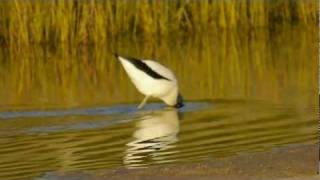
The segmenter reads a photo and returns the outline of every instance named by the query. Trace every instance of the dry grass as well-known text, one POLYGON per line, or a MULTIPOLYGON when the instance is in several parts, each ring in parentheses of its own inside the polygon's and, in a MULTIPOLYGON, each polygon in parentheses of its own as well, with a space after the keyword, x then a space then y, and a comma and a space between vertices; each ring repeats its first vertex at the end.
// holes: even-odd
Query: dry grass
POLYGON ((138 1, 126 0, 76 0, 72 1, 66 0, 61 0, 57 1, 51 0, 47 1, 41 0, 6 0, 0 2, 0 42, 11 47, 20 48, 34 43, 67 44, 71 46, 82 44, 106 44, 109 40, 122 36, 134 37, 142 35, 146 39, 164 38, 177 33, 188 34, 209 31, 216 31, 221 29, 240 28, 252 29, 253 28, 266 27, 270 28, 278 24, 301 24, 309 26, 317 26, 317 20, 318 0, 293 1, 285 0, 259 0, 255 1, 239 0, 203 0, 199 1, 195 0, 188 0, 172 1, 168 0, 154 1, 142 0, 138 1))

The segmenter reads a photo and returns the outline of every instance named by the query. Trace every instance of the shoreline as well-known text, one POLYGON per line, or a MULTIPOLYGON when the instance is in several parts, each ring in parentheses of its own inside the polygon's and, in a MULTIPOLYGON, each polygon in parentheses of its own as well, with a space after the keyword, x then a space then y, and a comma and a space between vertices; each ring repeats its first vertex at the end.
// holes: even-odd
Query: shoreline
POLYGON ((317 172, 319 167, 319 144, 313 145, 291 145, 286 147, 276 148, 269 151, 242 154, 234 156, 199 162, 182 164, 175 164, 159 165, 141 169, 128 169, 124 167, 113 169, 103 169, 87 171, 63 172, 57 172, 49 173, 44 176, 44 179, 85 179, 104 180, 102 179, 115 180, 127 179, 136 180, 145 180, 149 179, 160 180, 165 180, 169 179, 176 180, 207 180, 211 179, 228 180, 311 180, 316 180, 320 178, 320 176, 317 172))

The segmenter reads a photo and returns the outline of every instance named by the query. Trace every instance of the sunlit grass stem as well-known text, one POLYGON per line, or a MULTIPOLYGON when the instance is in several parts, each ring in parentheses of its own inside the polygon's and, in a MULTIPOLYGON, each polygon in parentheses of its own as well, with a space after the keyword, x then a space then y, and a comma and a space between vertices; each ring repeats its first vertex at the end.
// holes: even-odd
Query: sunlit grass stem
POLYGON ((121 0, 115 1, 111 0, 105 1, 100 0, 90 1, 86 0, 70 1, 66 0, 52 1, 34 0, 30 1, 20 0, 0 1, 0 43, 12 46, 20 46, 36 43, 52 43, 56 44, 67 43, 70 45, 106 43, 112 38, 125 35, 133 37, 142 35, 146 39, 153 39, 157 37, 166 37, 170 34, 185 33, 189 34, 217 29, 271 27, 277 24, 301 24, 314 26, 317 25, 317 11, 318 1, 314 0, 297 1, 279 0, 260 0, 256 1, 236 0, 220 1, 204 0, 200 1, 194 0, 188 0, 172 1, 168 0, 156 1, 140 0, 142 1, 121 0))

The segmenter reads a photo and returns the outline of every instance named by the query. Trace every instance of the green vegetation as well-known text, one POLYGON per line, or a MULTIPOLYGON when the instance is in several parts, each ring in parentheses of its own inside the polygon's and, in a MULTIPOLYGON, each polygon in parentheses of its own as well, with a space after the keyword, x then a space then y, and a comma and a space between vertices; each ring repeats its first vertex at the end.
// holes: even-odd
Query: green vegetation
POLYGON ((254 0, 250 1, 244 0, 182 0, 178 1, 164 0, 155 1, 143 0, 136 1, 128 0, 69 0, 51 0, 47 1, 41 0, 9 0, 0 2, 0 43, 14 47, 19 47, 33 43, 68 44, 72 46, 82 44, 100 44, 108 43, 109 40, 122 36, 126 36, 133 37, 137 35, 143 35, 145 39, 163 38, 173 34, 182 33, 189 34, 206 31, 213 31, 222 29, 239 28, 246 28, 271 27, 277 24, 290 24, 317 25, 318 0, 254 0))

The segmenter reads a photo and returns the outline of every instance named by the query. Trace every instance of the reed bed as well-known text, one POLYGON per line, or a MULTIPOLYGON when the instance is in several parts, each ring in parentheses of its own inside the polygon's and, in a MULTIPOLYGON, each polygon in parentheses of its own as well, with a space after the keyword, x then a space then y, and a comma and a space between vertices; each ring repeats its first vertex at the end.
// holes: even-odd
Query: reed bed
POLYGON ((111 48, 116 49, 121 53, 143 58, 152 58, 169 67, 176 73, 183 96, 188 100, 225 98, 238 99, 255 99, 264 100, 278 104, 286 103, 303 107, 309 109, 317 106, 317 68, 318 40, 314 38, 318 31, 301 28, 286 27, 274 33, 261 29, 242 31, 240 34, 234 30, 218 32, 214 34, 205 33, 200 36, 186 38, 177 38, 174 42, 165 40, 158 43, 149 42, 130 41, 126 38, 118 39, 116 43, 111 43, 113 47, 92 47, 82 46, 74 48, 69 52, 62 45, 57 48, 37 46, 33 46, 26 51, 13 51, 9 48, 0 49, 0 106, 0 110, 19 109, 57 108, 115 104, 119 104, 133 102, 138 103, 143 97, 132 84, 121 66, 111 53, 111 48))
POLYGON ((301 95, 297 99, 302 105, 314 104, 316 93, 316 83, 318 43, 317 9, 318 1, 314 0, 297 1, 277 0, 263 0, 251 1, 237 0, 213 1, 205 0, 200 1, 192 0, 176 1, 164 0, 160 1, 102 0, 55 1, 35 0, 5 0, 0 2, 0 110, 16 108, 18 109, 35 108, 67 107, 134 102, 139 101, 141 97, 121 69, 110 52, 117 52, 139 57, 154 58, 173 69, 177 74, 183 94, 190 100, 209 98, 241 98, 266 99, 276 102, 291 101, 292 92, 301 95), (195 75, 190 77, 190 68, 195 75), (290 91, 282 88, 290 86, 290 91))
POLYGON ((194 33, 224 29, 243 28, 247 29, 265 27, 271 28, 278 24, 301 24, 315 27, 318 21, 317 12, 319 4, 317 0, 254 0, 250 1, 244 0, 181 0, 177 1, 165 0, 154 1, 146 0, 133 1, 129 0, 51 0, 47 1, 43 0, 5 0, 0 2, 0 44, 20 48, 26 45, 37 43, 64 44, 71 46, 82 44, 106 44, 109 40, 122 36, 134 37, 141 36, 147 39, 164 38, 177 33, 190 35, 194 33))

